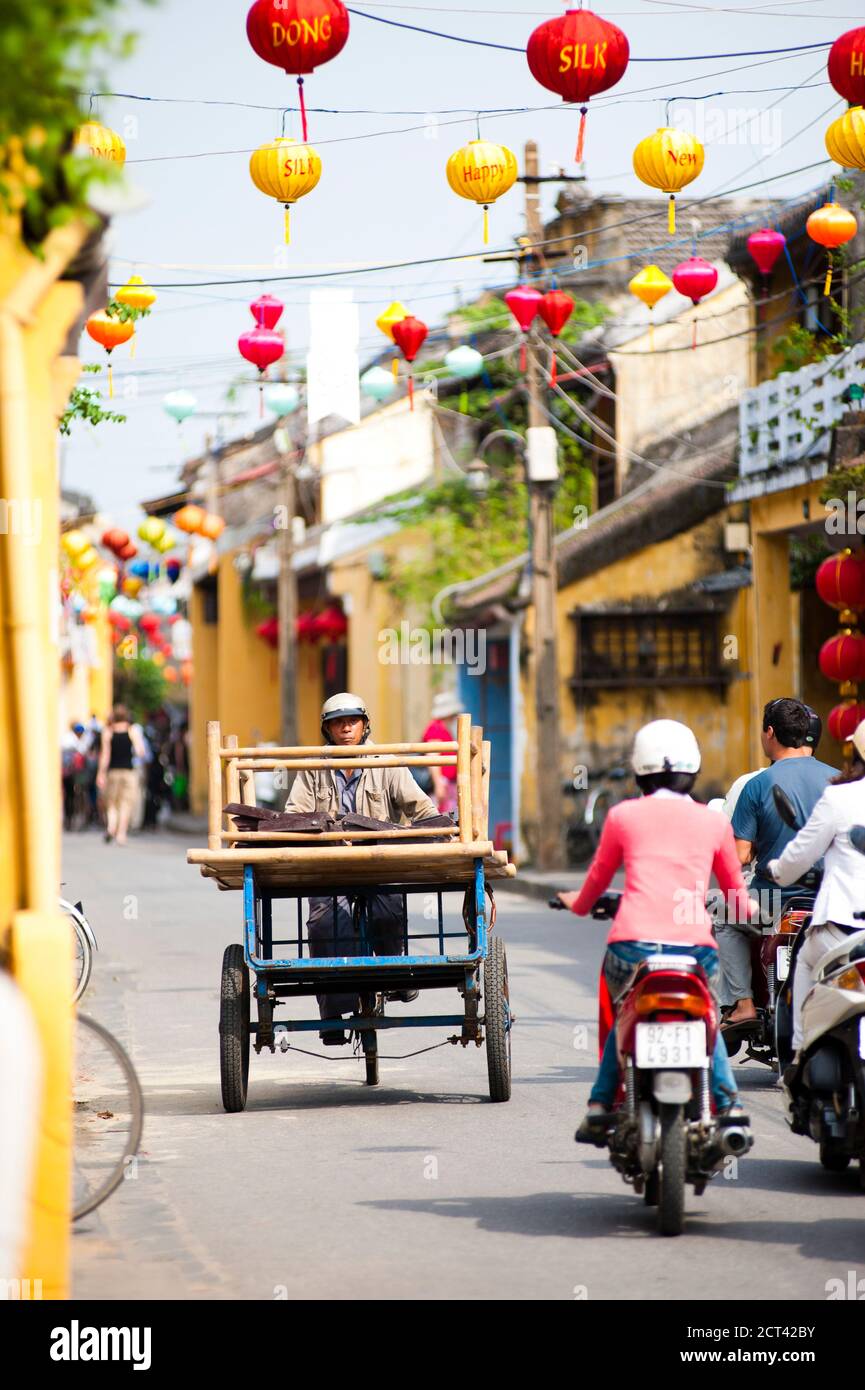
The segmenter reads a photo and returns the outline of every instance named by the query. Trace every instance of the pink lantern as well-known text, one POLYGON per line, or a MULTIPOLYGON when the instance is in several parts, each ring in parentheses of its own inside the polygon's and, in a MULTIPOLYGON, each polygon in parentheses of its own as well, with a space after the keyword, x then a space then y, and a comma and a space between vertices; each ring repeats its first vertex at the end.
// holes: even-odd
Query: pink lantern
MULTIPOLYGON (((718 275, 716 268, 703 258, 693 256, 673 269, 672 276, 674 287, 683 296, 691 299, 695 307, 700 300, 712 292, 717 285, 718 275)), ((696 348, 697 336, 697 321, 695 316, 693 321, 692 336, 692 348, 696 348)))
POLYGON ((747 249, 764 280, 764 286, 772 272, 775 264, 786 246, 786 238, 781 232, 770 228, 763 228, 752 233, 747 240, 747 249))
POLYGON ((263 416, 263 379, 268 367, 283 356, 285 347, 283 337, 273 329, 260 326, 242 333, 238 340, 238 349, 243 357, 258 368, 260 382, 259 389, 260 406, 259 414, 263 416))
POLYGON ((526 285, 519 285, 505 294, 504 302, 514 317, 523 335, 520 348, 520 372, 526 372, 526 336, 543 300, 543 296, 538 290, 526 285))
POLYGON ((263 294, 250 304, 250 310, 258 326, 270 330, 274 329, 282 315, 285 305, 275 297, 268 294, 263 294))

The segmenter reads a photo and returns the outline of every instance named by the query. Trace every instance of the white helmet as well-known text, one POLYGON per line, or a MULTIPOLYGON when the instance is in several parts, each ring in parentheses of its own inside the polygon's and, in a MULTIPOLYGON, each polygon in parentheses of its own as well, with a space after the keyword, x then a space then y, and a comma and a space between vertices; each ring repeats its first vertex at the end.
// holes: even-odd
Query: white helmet
POLYGON ((668 772, 698 773, 701 765, 701 757, 698 743, 692 730, 683 723, 673 720, 662 719, 653 721, 642 727, 635 736, 631 760, 633 771, 637 776, 668 772))
POLYGON ((368 712, 363 699, 359 696, 350 692, 340 692, 326 700, 322 706, 320 723, 322 735, 327 743, 332 742, 326 726, 330 720, 340 717, 361 717, 366 721, 362 741, 366 741, 370 731, 370 724, 368 712))
POLYGON ((857 725, 852 735, 851 740, 860 759, 865 760, 865 719, 857 725))

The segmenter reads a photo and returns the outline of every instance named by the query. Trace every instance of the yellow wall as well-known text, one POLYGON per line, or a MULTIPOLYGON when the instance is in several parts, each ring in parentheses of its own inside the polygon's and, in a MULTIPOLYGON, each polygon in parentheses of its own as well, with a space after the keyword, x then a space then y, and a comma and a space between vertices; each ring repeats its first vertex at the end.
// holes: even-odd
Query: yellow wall
POLYGON ((189 603, 189 618, 192 630, 193 679, 189 689, 190 771, 190 804, 192 812, 197 815, 205 815, 207 810, 206 722, 218 718, 217 671, 217 625, 205 623, 203 616, 204 604, 202 590, 194 584, 189 603))
POLYGON ((242 600, 242 580, 233 563, 233 554, 219 556, 218 581, 219 621, 217 627, 217 693, 218 715, 224 735, 237 734, 242 746, 279 739, 280 720, 277 652, 269 647, 255 632, 256 623, 245 615, 242 600))

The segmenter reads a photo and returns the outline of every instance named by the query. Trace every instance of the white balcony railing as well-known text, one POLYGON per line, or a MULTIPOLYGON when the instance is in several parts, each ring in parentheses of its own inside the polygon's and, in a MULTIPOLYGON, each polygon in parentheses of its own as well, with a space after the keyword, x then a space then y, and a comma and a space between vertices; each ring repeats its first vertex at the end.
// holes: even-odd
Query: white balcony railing
POLYGON ((743 392, 739 412, 740 454, 739 471, 742 478, 769 468, 828 453, 833 426, 850 407, 844 396, 848 386, 861 384, 865 375, 865 344, 860 343, 797 371, 786 373, 743 392))

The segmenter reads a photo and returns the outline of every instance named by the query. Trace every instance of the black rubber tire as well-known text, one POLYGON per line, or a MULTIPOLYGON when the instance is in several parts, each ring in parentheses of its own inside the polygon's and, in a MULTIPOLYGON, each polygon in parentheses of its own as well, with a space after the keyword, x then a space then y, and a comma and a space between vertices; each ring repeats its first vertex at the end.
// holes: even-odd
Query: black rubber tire
POLYGON ((792 1008, 786 982, 776 997, 774 1023, 774 1041, 779 1075, 783 1074, 784 1069, 792 1063, 794 1054, 792 1043, 793 1024, 792 1015, 792 1008))
POLYGON ((377 1050, 374 1052, 367 1052, 365 1058, 365 1076, 366 1084, 370 1086, 375 1086, 379 1084, 379 1062, 377 1050))
POLYGON ((676 1236, 681 1234, 684 1225, 685 1207, 686 1133, 682 1107, 677 1105, 661 1105, 661 1118, 660 1164, 658 1202, 658 1231, 665 1236, 676 1236))
POLYGON ((659 1177, 657 1169, 646 1177, 643 1196, 645 1205, 650 1206, 657 1206, 659 1198, 659 1177))
POLYGON ((851 1162, 851 1156, 837 1151, 827 1141, 822 1141, 819 1146, 819 1159, 822 1167, 827 1171, 837 1173, 845 1171, 851 1162))
POLYGON ((496 935, 490 935, 487 955, 483 969, 483 986, 485 1009, 486 1050, 490 1099, 494 1102, 507 1102, 511 1095, 511 1055, 509 1019, 509 995, 506 953, 503 942, 496 935))
POLYGON ((244 1110, 247 1098, 250 1046, 250 995, 249 972, 244 959, 243 947, 237 943, 226 947, 222 964, 219 1031, 220 1039, 220 1070, 223 1107, 230 1114, 244 1110))

